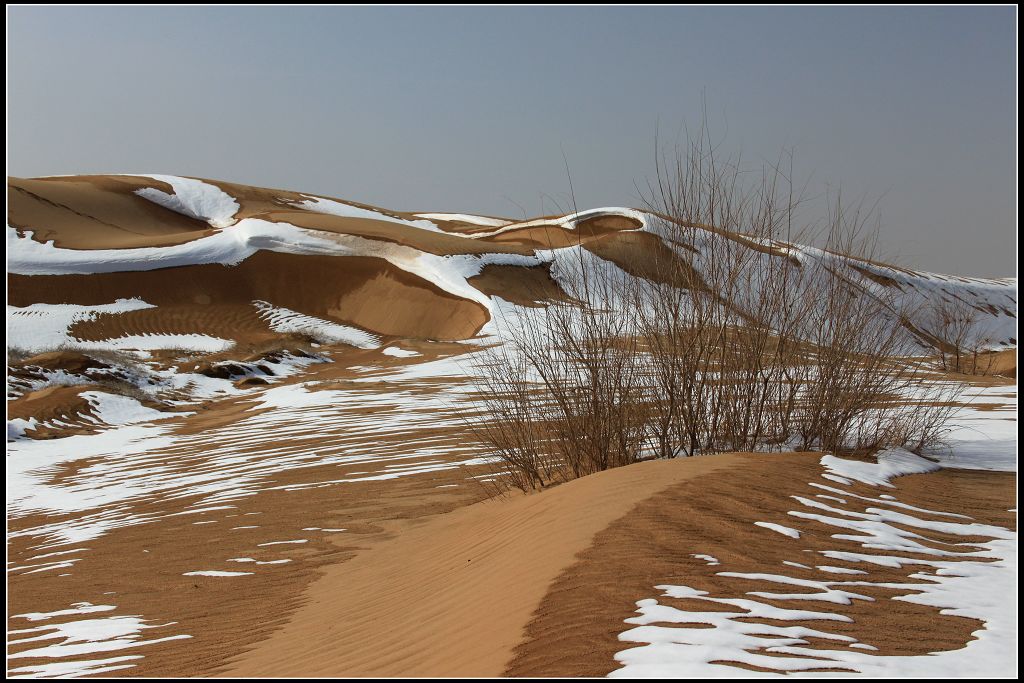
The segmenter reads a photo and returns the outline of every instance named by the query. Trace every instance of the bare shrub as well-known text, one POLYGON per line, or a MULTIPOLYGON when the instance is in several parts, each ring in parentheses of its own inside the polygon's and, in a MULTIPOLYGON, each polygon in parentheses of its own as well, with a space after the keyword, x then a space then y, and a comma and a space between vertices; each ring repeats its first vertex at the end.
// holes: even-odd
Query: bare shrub
POLYGON ((92 382, 115 394, 135 399, 141 403, 152 403, 155 401, 154 396, 147 392, 135 381, 116 375, 108 374, 106 375, 96 375, 89 378, 92 382))
POLYGON ((904 327, 901 292, 864 276, 862 266, 881 257, 874 209, 844 203, 840 194, 830 200, 822 236, 814 237, 811 226, 797 226, 795 216, 803 198, 779 163, 743 177, 738 159, 721 159, 704 126, 668 163, 660 159, 657 180, 650 187, 648 208, 661 218, 655 228, 680 258, 660 260, 661 276, 641 289, 641 329, 651 356, 661 409, 654 427, 661 455, 768 449, 787 444, 824 449, 906 447, 920 451, 936 439, 951 410, 954 390, 945 384, 926 384, 920 380, 926 370, 910 357, 915 342, 904 327), (796 241, 821 241, 821 249, 796 247, 796 241))
POLYGON ((143 363, 138 356, 130 351, 103 347, 86 347, 79 345, 66 344, 57 348, 58 351, 69 351, 87 356, 92 359, 108 365, 117 366, 125 368, 138 369, 143 367, 143 363))
POLYGON ((6 357, 8 366, 19 364, 36 354, 24 348, 13 346, 7 346, 7 352, 6 357))
POLYGON ((639 288, 640 332, 649 351, 651 372, 657 395, 654 434, 662 457, 732 450, 745 450, 783 442, 803 371, 792 331, 802 310, 795 303, 802 271, 794 267, 787 249, 794 232, 794 213, 802 199, 779 164, 762 168, 750 181, 745 178, 738 158, 721 158, 704 125, 673 157, 659 157, 657 179, 648 185, 646 202, 655 219, 651 227, 672 250, 672 256, 655 260, 656 276, 639 288))
POLYGON ((580 244, 561 253, 553 268, 568 300, 553 302, 543 308, 516 308, 498 321, 506 342, 481 354, 475 372, 480 377, 487 417, 475 427, 477 435, 510 471, 508 482, 526 491, 639 460, 643 457, 648 417, 634 319, 622 312, 634 279, 614 265, 591 254, 580 244))
POLYGON ((642 459, 648 453, 664 458, 730 451, 792 448, 872 451, 900 446, 921 453, 941 440, 961 385, 937 381, 917 357, 914 337, 907 331, 901 290, 866 276, 864 265, 880 258, 875 210, 833 198, 819 232, 795 219, 803 195, 780 162, 745 174, 738 158, 722 158, 705 127, 672 157, 659 156, 657 177, 647 188, 648 229, 668 248, 644 255, 646 262, 621 269, 588 253, 582 246, 557 254, 553 270, 571 300, 516 313, 504 336, 508 341, 481 366, 490 425, 479 430, 482 439, 509 469, 512 484, 526 490, 642 459), (815 240, 821 248, 799 247, 796 243, 815 240))
POLYGON ((933 301, 926 309, 924 325, 927 329, 932 342, 936 347, 942 369, 952 372, 971 374, 987 375, 991 371, 992 359, 991 354, 986 358, 985 352, 993 343, 988 329, 982 323, 981 310, 955 295, 951 297, 942 296, 933 301))
POLYGON ((568 476, 563 462, 555 457, 550 441, 550 434, 545 416, 549 402, 541 387, 528 379, 532 373, 531 365, 527 358, 507 345, 499 345, 486 350, 479 358, 477 365, 478 387, 488 410, 484 420, 471 415, 466 419, 478 439, 489 447, 491 454, 497 457, 509 484, 524 491, 540 489, 565 480, 568 476))
POLYGON ((139 356, 130 351, 101 347, 66 343, 57 347, 54 351, 80 354, 96 361, 97 365, 81 373, 89 382, 100 386, 112 393, 135 399, 141 402, 154 402, 154 396, 142 387, 149 384, 152 376, 149 370, 139 356))

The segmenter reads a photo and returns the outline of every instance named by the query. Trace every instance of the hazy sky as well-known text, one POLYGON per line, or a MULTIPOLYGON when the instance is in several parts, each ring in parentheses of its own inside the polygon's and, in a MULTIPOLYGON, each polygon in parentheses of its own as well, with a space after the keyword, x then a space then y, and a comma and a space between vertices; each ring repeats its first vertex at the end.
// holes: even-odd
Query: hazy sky
POLYGON ((930 270, 1000 277, 1016 273, 1016 9, 1008 8, 34 8, 8 8, 8 174, 20 176, 116 172, 155 172, 197 176, 332 195, 398 209, 538 215, 568 202, 564 150, 580 207, 639 204, 635 186, 653 173, 655 131, 673 137, 683 122, 695 123, 704 91, 712 121, 751 164, 792 146, 799 176, 813 178, 812 189, 841 185, 845 194, 879 198, 886 244, 901 262, 930 270))

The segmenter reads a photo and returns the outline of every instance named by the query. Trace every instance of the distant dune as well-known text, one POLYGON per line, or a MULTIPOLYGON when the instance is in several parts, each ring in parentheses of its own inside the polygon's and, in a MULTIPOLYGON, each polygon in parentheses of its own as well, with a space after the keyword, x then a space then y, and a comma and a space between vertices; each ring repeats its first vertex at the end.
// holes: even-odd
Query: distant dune
MULTIPOLYGON (((7 509, 9 674, 53 676, 122 673, 144 676, 277 675, 727 675, 739 672, 1006 673, 1017 616, 1008 609, 1015 575, 1016 397, 1016 281, 941 275, 837 255, 820 249, 699 226, 672 234, 666 217, 633 208, 606 207, 522 220, 460 213, 394 211, 329 197, 175 175, 113 175, 8 179, 8 394, 7 509), (578 271, 614 273, 630 285, 675 281, 653 264, 670 262, 686 275, 687 295, 750 321, 739 293, 711 285, 716 254, 741 253, 763 273, 829 272, 858 303, 878 303, 907 352, 941 387, 967 381, 959 412, 928 459, 895 448, 876 453, 739 453, 638 462, 525 494, 503 491, 509 469, 474 428, 494 416, 478 353, 511 338, 510 325, 532 325, 580 292, 578 271), (967 309, 972 322, 964 337, 983 373, 940 372, 933 360, 945 344, 929 313, 942 301, 967 309)), ((820 289, 795 289, 797 306, 815 307, 820 289)), ((634 314, 607 298, 605 310, 634 314)), ((568 346, 549 336, 543 349, 568 346)))
MULTIPOLYGON (((475 336, 492 319, 497 299, 528 305, 559 298, 559 261, 562 250, 581 248, 643 278, 645 257, 665 247, 656 235, 654 215, 631 209, 602 208, 523 221, 455 213, 397 212, 334 198, 215 181, 156 175, 76 176, 8 180, 8 305, 71 304, 88 308, 136 298, 150 306, 77 316, 67 332, 76 339, 92 343, 138 335, 204 335, 238 345, 262 342, 287 328, 341 325, 378 338, 461 340, 475 336)), ((943 276, 865 262, 841 274, 855 282, 873 282, 899 288, 921 303, 941 297, 961 298, 982 312, 995 348, 1015 347, 1016 281, 943 276)), ((776 258, 780 267, 793 267, 785 246, 745 244, 776 258)), ((801 250, 802 258, 824 258, 819 251, 801 250)), ((12 345, 23 344, 16 324, 12 345)), ((914 331, 926 341, 929 331, 919 328, 914 331)))

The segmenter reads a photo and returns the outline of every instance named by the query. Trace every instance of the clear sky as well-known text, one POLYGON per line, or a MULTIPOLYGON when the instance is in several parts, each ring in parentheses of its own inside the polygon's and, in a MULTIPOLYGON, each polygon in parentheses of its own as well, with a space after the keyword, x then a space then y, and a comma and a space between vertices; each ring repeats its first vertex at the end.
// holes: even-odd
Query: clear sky
POLYGON ((655 130, 669 136, 698 119, 703 91, 712 122, 752 164, 793 147, 799 177, 812 177, 812 191, 841 185, 845 194, 878 198, 887 248, 900 262, 925 269, 972 275, 1007 276, 1016 273, 1016 10, 1012 8, 44 8, 8 8, 8 174, 22 176, 116 172, 154 172, 198 176, 337 196, 400 210, 476 212, 517 217, 545 213, 567 203, 566 155, 579 207, 639 204, 635 186, 653 174, 655 130))

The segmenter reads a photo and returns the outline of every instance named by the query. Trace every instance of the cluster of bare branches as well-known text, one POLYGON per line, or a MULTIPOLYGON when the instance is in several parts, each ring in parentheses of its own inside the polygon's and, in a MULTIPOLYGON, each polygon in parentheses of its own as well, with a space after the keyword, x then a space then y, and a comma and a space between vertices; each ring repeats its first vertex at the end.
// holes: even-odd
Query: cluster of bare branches
POLYGON ((991 369, 993 356, 984 352, 993 342, 981 324, 981 311, 961 298, 942 296, 934 300, 925 312, 925 319, 923 325, 937 350, 940 366, 945 371, 958 373, 987 375, 991 369))
POLYGON ((793 296, 799 291, 786 245, 792 238, 794 214, 801 200, 779 165, 764 168, 754 183, 746 182, 738 158, 721 158, 704 128, 671 158, 659 157, 657 179, 647 187, 647 208, 655 218, 651 227, 670 249, 655 260, 652 277, 637 288, 638 335, 644 340, 656 392, 653 431, 658 453, 664 457, 730 450, 750 450, 764 443, 781 443, 787 430, 778 420, 779 409, 795 402, 794 373, 801 369, 789 333, 800 311, 793 296))
POLYGON ((810 375, 802 382, 800 402, 794 413, 794 432, 803 448, 875 450, 888 447, 904 447, 918 452, 936 443, 949 416, 954 412, 961 385, 933 381, 931 368, 916 356, 916 340, 904 324, 909 314, 901 290, 865 277, 859 265, 878 260, 878 226, 870 227, 871 212, 864 213, 860 207, 847 208, 838 200, 830 209, 824 246, 817 261, 803 268, 802 307, 806 314, 795 334, 811 351, 810 375))
POLYGON ((505 344, 494 348, 481 366, 488 417, 478 425, 478 435, 509 470, 512 484, 526 490, 646 458, 789 448, 839 450, 900 447, 921 451, 937 442, 954 407, 959 384, 929 381, 930 368, 912 357, 913 335, 907 331, 899 290, 871 279, 857 266, 878 259, 878 232, 873 210, 833 199, 823 225, 796 228, 796 214, 804 198, 781 163, 766 166, 753 175, 741 171, 739 159, 722 159, 705 128, 672 157, 659 159, 657 179, 648 186, 648 226, 668 248, 644 255, 644 264, 613 263, 590 254, 583 242, 557 256, 552 270, 570 299, 506 319, 505 344), (798 247, 797 242, 821 242, 820 248, 798 247))
POLYGON ((632 286, 632 278, 581 249, 568 253, 557 266, 567 301, 553 302, 541 309, 518 310, 503 319, 505 342, 480 355, 476 375, 480 376, 487 416, 473 425, 478 435, 508 468, 509 482, 526 491, 636 461, 643 457, 650 402, 642 375, 638 340, 633 320, 621 312, 622 295, 632 286))

